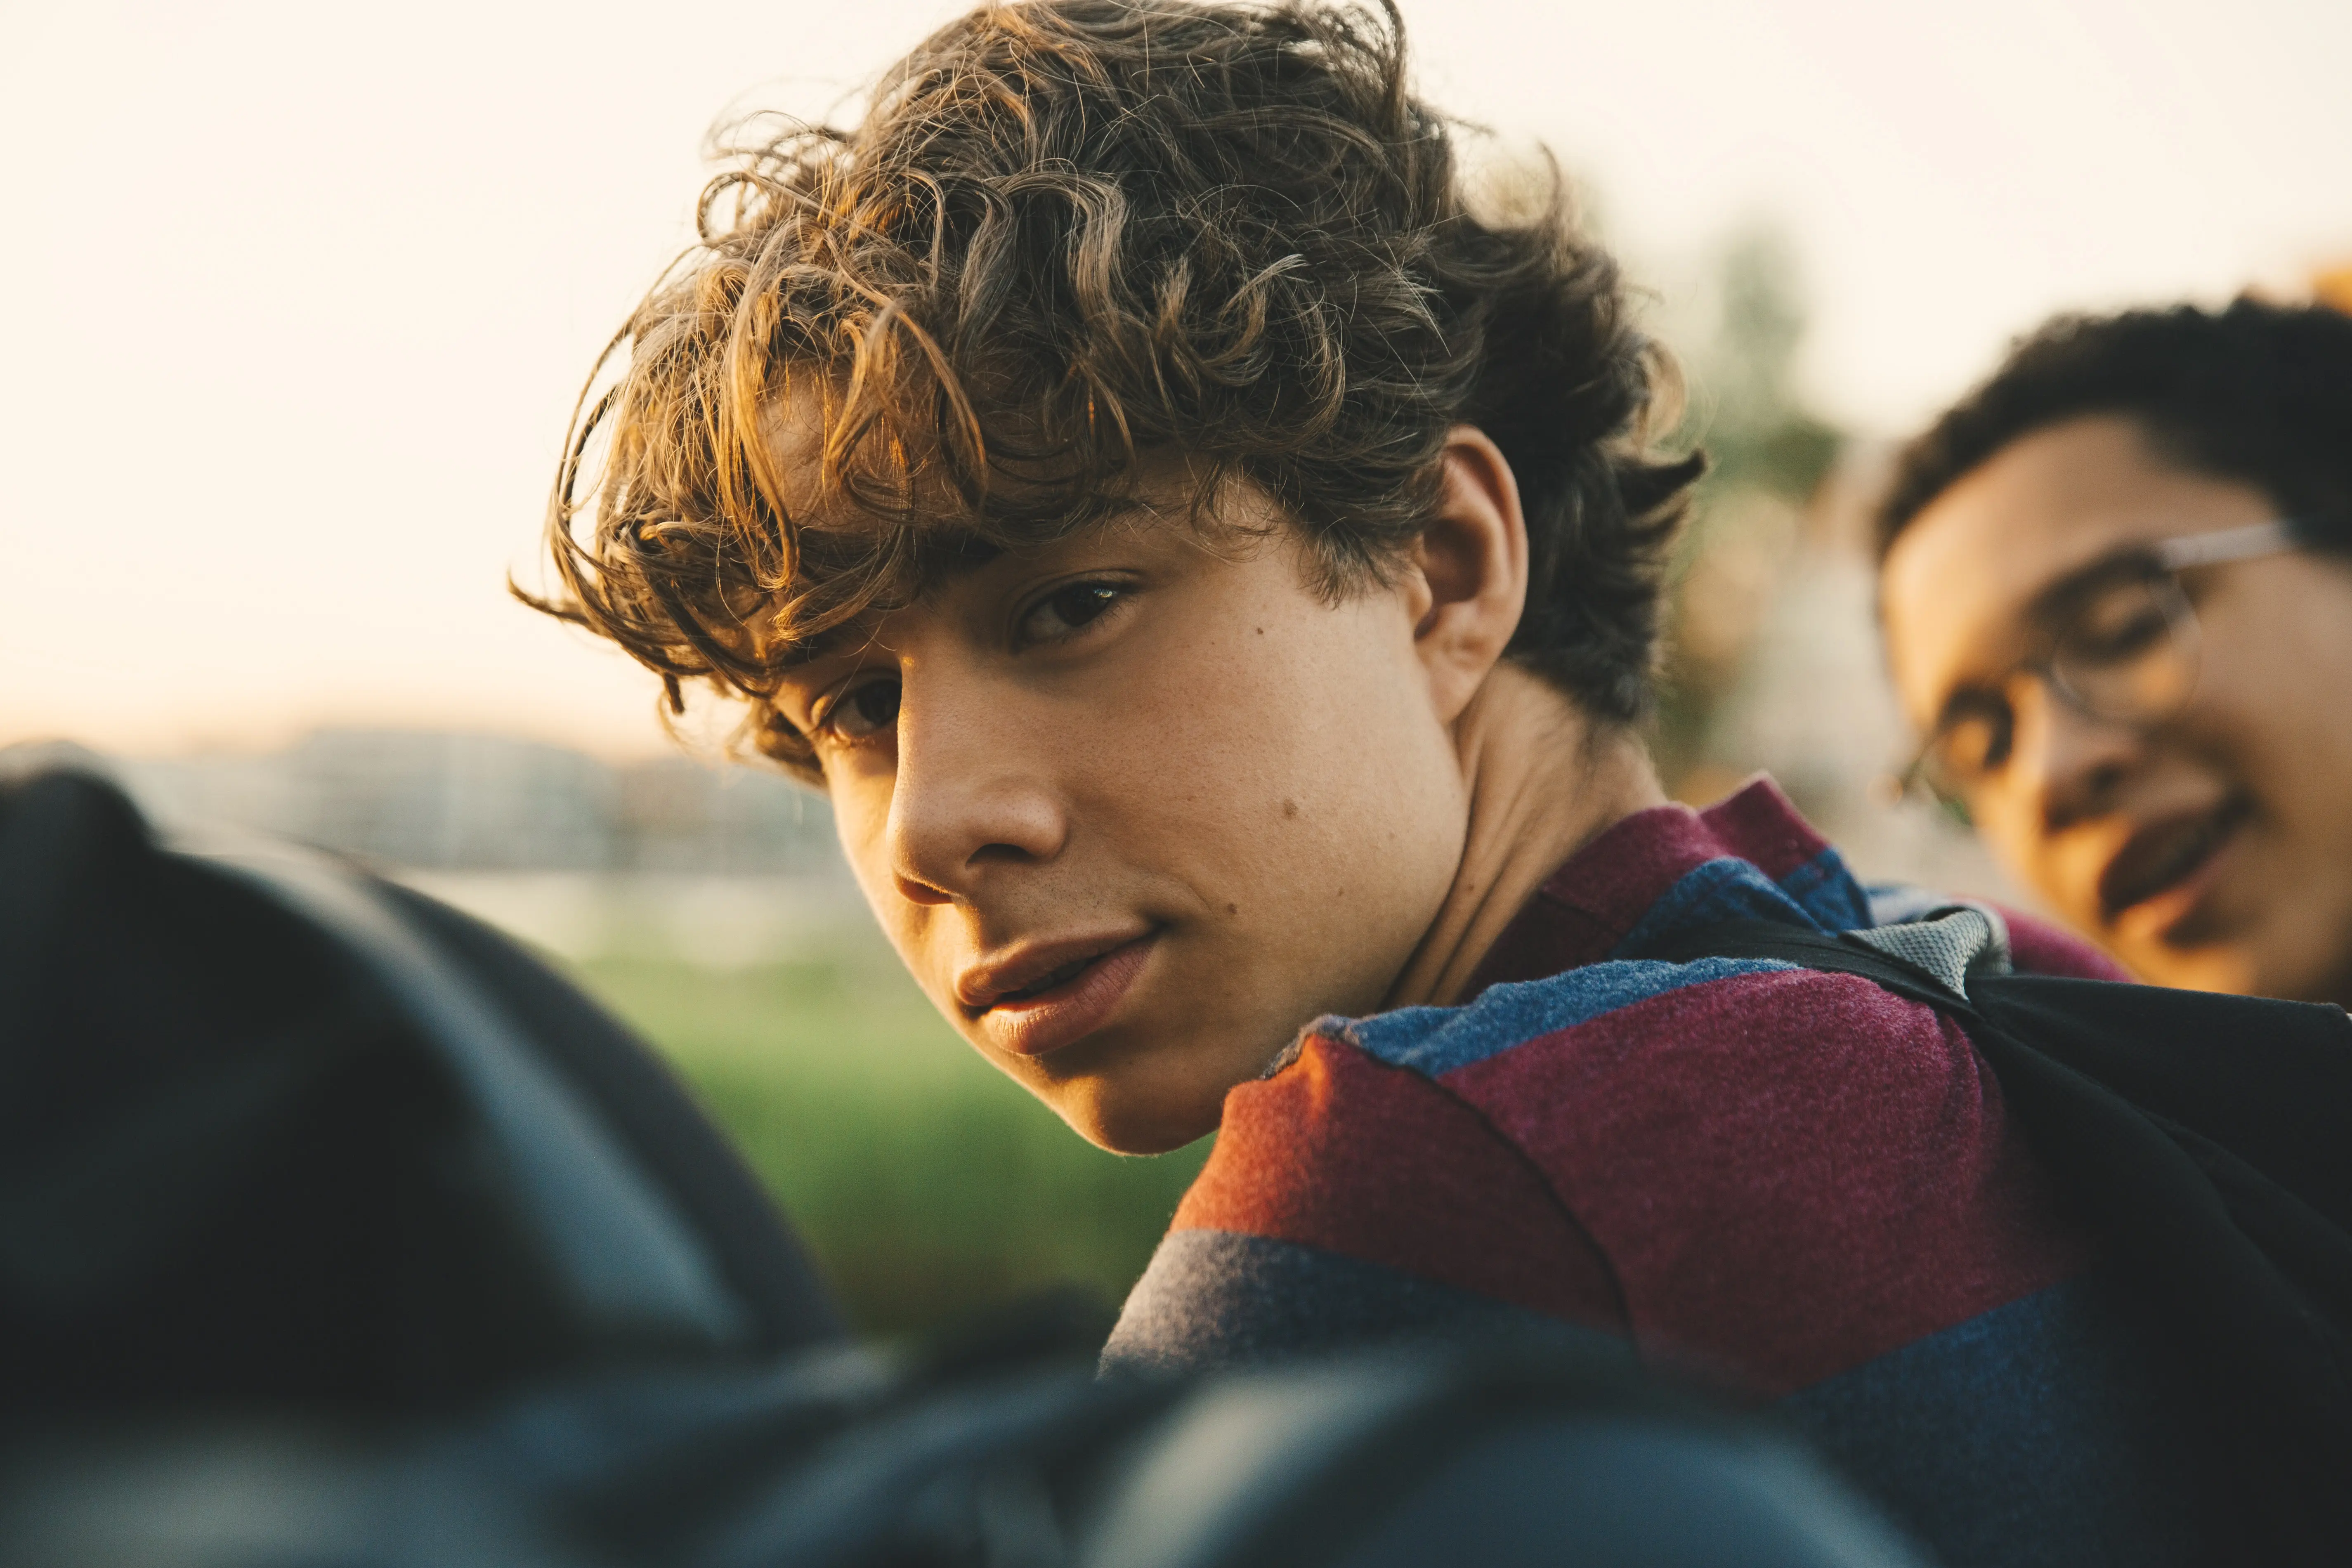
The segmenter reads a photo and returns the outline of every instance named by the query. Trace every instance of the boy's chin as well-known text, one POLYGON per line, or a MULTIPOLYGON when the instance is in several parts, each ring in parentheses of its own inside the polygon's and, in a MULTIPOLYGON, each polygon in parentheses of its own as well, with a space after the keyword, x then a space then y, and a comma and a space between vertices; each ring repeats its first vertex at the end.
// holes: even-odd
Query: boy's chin
POLYGON ((1072 1129, 1094 1144, 1114 1153, 1141 1156, 1171 1152, 1216 1131, 1220 1121, 1224 1088, 1219 1086, 1207 1092, 1171 1094, 1161 1089, 1150 1092, 1098 1079, 1064 1084, 1051 1100, 1054 1109, 1072 1129))

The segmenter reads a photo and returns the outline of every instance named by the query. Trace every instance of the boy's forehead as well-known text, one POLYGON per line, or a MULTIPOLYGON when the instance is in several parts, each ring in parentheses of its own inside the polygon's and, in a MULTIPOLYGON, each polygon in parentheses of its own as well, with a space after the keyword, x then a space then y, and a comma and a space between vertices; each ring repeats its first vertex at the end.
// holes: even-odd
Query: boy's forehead
MULTIPOLYGON (((1104 499, 1084 520, 1024 540, 999 527, 946 517, 917 518, 908 527, 907 559, 887 589, 854 616, 814 632, 798 632, 782 622, 768 628, 770 658, 780 673, 835 658, 874 643, 890 619, 933 605, 959 586, 1000 575, 1018 576, 1076 554, 1094 555, 1120 543, 1142 546, 1156 554, 1172 548, 1232 555, 1234 548, 1263 540, 1279 525, 1280 510, 1252 487, 1231 487, 1221 499, 1202 498, 1180 470, 1165 482, 1143 482, 1104 499)), ((795 521, 794 535, 800 560, 785 596, 815 585, 872 551, 891 523, 864 513, 852 502, 835 498, 795 521)))
POLYGON ((1172 444, 1139 448, 1108 472, 1090 477, 1028 449, 1017 428, 983 451, 984 490, 954 481, 947 455, 907 436, 914 420, 845 432, 841 378, 824 366, 802 362, 779 367, 777 391, 768 399, 761 435, 771 491, 782 505, 790 538, 790 577, 774 591, 775 616, 757 631, 765 662, 781 674, 870 644, 887 618, 933 601, 950 587, 992 569, 1016 570, 1041 558, 1127 534, 1182 539, 1189 546, 1219 551, 1278 531, 1288 514, 1258 486, 1212 456, 1172 444))

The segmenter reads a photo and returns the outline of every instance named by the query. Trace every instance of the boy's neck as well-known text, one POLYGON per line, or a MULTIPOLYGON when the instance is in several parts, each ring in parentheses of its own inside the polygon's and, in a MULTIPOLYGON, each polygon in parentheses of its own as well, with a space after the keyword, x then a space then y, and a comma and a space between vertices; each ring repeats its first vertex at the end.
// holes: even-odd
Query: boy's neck
POLYGON ((1622 729, 1598 727, 1551 685, 1510 663, 1496 667, 1454 726, 1469 800, 1468 823, 1459 869, 1436 917, 1386 998, 1386 1007, 1451 1004, 1459 997, 1488 950, 1549 877, 1582 847, 1627 816, 1667 802, 1641 739, 1622 729))

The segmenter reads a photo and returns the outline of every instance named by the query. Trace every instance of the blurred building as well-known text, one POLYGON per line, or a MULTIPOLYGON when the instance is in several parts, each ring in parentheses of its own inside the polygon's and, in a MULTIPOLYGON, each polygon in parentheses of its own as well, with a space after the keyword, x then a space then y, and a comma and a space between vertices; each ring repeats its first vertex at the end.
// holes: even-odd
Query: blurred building
POLYGON ((0 772, 52 764, 79 765, 113 776, 158 822, 177 826, 216 824, 272 833, 397 868, 498 872, 572 872, 826 877, 840 870, 829 812, 822 799, 778 776, 741 767, 712 768, 678 755, 616 766, 565 748, 495 734, 323 728, 277 752, 120 759, 55 742, 0 751, 0 772))
POLYGON ((1768 223, 1731 233, 1679 327, 1693 398, 1685 437, 1710 458, 1675 563, 1655 745, 1663 780, 1676 799, 1708 805, 1759 772, 1768 772, 1866 879, 1906 882, 2032 907, 1972 836, 1930 807, 1884 799, 1884 781, 1910 740, 1887 678, 1876 625, 1869 516, 1886 477, 1892 448, 1835 430, 1811 409, 1796 372, 1807 320, 1799 259, 1786 235, 1768 223))
POLYGON ((1753 521, 1737 535, 1750 555, 1738 563, 1740 644, 1726 659, 1737 668, 1716 701, 1693 765, 1677 784, 1682 798, 1704 803, 1758 771, 1768 771, 1866 880, 1906 882, 2032 910, 2036 901, 2000 868, 1974 836, 1924 802, 1889 800, 1885 786, 1913 742, 1887 671, 1875 618, 1875 565, 1870 543, 1870 512, 1885 481, 1892 449, 1878 443, 1850 442, 1802 508, 1753 521))

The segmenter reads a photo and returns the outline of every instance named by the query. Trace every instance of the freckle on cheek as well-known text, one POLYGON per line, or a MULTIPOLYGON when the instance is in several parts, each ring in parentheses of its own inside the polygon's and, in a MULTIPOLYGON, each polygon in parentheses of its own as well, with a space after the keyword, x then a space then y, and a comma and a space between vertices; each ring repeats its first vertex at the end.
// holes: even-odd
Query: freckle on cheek
POLYGON ((1229 916, 1237 916, 1238 912, 1238 908, 1237 904, 1229 902, 1227 906, 1227 912, 1229 916))
POLYGON ((1283 814, 1286 818, 1296 818, 1299 813, 1299 807, 1295 800, 1286 799, 1283 804, 1283 814))

